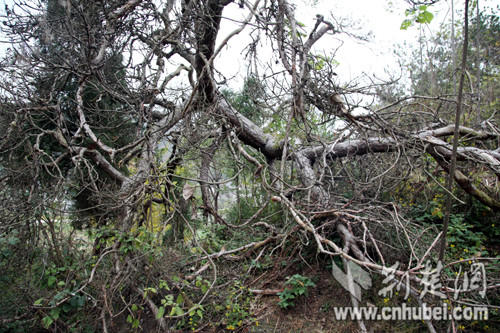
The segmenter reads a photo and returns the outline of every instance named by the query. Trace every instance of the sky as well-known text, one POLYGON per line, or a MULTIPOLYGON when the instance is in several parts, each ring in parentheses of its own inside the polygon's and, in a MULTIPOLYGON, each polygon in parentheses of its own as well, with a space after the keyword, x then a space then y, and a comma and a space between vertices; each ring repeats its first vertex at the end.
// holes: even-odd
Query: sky
MULTIPOLYGON (((416 43, 420 32, 420 27, 414 25, 407 30, 400 30, 401 24, 405 18, 405 11, 410 6, 403 0, 320 0, 316 1, 308 0, 296 0, 291 2, 295 4, 296 8, 295 14, 298 21, 306 25, 305 33, 309 34, 316 21, 315 14, 321 14, 333 23, 337 20, 344 18, 354 22, 359 30, 352 30, 353 33, 366 35, 370 32, 372 37, 369 42, 363 43, 345 34, 340 34, 333 36, 324 36, 315 46, 316 51, 321 53, 323 49, 327 53, 338 48, 334 59, 340 64, 337 68, 337 74, 346 82, 367 73, 370 77, 386 78, 390 77, 385 72, 388 68, 393 72, 398 72, 399 68, 397 59, 392 52, 394 45, 406 43, 416 43)), ((231 46, 215 61, 224 64, 224 75, 228 77, 245 75, 245 67, 241 51, 250 40, 243 31, 238 37, 230 41, 231 46)), ((435 16, 431 24, 422 28, 428 31, 437 31, 441 23, 450 20, 450 0, 443 0, 430 10, 435 16)), ((221 33, 222 37, 225 31, 230 31, 236 27, 235 23, 223 19, 221 33)), ((235 4, 227 8, 223 15, 237 17, 239 7, 235 4)), ((455 0, 455 7, 462 7, 462 1, 455 0)), ((241 10, 238 16, 242 17, 241 10)))
MULTIPOLYGON (((416 26, 411 27, 407 30, 400 30, 401 24, 405 18, 405 10, 410 7, 405 0, 291 0, 296 7, 296 19, 305 25, 305 33, 309 34, 316 21, 315 14, 321 14, 332 23, 343 18, 356 23, 360 30, 351 32, 365 34, 372 33, 371 42, 361 43, 345 34, 338 34, 334 36, 324 36, 315 46, 316 52, 321 53, 323 49, 326 53, 336 49, 335 59, 339 64, 336 70, 342 81, 347 82, 364 74, 379 78, 389 78, 384 70, 389 69, 393 72, 398 72, 398 59, 392 54, 394 44, 416 43, 420 28, 416 26)), ((247 29, 229 42, 229 47, 224 49, 220 56, 216 60, 216 68, 222 68, 224 75, 229 78, 234 77, 234 82, 240 82, 246 73, 245 62, 243 58, 242 51, 251 39, 248 36, 247 29)), ((441 23, 450 20, 450 0, 442 0, 430 10, 436 16, 429 26, 424 28, 428 32, 432 30, 437 31, 441 23)), ((239 0, 225 8, 223 16, 241 19, 249 12, 244 12, 238 7, 239 0)), ((223 18, 219 41, 237 26, 233 21, 223 18)), ((0 0, 0 14, 4 11, 5 4, 12 4, 13 0, 0 0)), ((455 0, 455 8, 463 8, 463 0, 455 0)), ((0 45, 0 53, 5 49, 6 45, 0 45)), ((490 2, 493 0, 480 0, 480 3, 490 2)), ((256 0, 248 0, 252 3, 256 0)))

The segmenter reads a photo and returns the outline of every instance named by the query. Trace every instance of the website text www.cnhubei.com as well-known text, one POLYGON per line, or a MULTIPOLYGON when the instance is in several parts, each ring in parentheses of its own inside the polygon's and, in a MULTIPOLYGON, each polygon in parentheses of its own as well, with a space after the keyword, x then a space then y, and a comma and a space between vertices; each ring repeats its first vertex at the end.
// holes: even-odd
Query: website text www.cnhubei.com
POLYGON ((334 307, 335 320, 424 320, 488 320, 488 307, 456 307, 450 310, 448 306, 436 307, 428 307, 424 303, 422 307, 413 307, 403 304, 398 307, 384 307, 380 308, 374 307, 334 307))

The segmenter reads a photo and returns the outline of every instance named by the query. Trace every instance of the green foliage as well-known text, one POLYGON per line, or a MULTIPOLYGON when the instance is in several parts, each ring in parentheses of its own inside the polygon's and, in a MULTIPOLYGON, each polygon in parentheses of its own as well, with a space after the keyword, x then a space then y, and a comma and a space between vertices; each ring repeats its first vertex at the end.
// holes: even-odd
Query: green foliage
MULTIPOLYGON (((203 320, 205 316, 206 308, 202 305, 189 305, 192 303, 188 299, 195 296, 196 292, 180 291, 177 290, 179 285, 190 285, 188 281, 182 279, 177 276, 171 276, 171 284, 177 286, 171 288, 166 280, 160 279, 156 287, 148 287, 144 288, 144 298, 148 297, 152 299, 156 299, 160 298, 156 319, 181 316, 177 321, 175 325, 178 329, 185 329, 196 330, 203 320)), ((195 281, 195 287, 205 294, 210 287, 210 282, 199 275, 195 281)), ((134 329, 138 318, 133 313, 126 319, 134 329)))
POLYGON ((466 252, 475 252, 482 249, 484 241, 488 238, 481 232, 476 232, 473 225, 466 222, 463 216, 456 214, 452 214, 450 217, 447 240, 451 248, 461 249, 466 252))
MULTIPOLYGON (((305 24, 301 22, 296 21, 296 36, 300 38, 304 38, 307 37, 307 34, 305 30, 305 24)), ((286 18, 284 19, 285 25, 285 31, 289 39, 292 40, 292 27, 289 20, 286 18)))
POLYGON ((77 258, 69 259, 67 258, 61 267, 54 264, 44 267, 39 267, 45 271, 40 282, 40 287, 44 296, 36 300, 33 304, 34 308, 39 308, 41 316, 41 323, 47 330, 57 321, 63 322, 69 327, 77 327, 86 316, 88 296, 80 291, 81 287, 87 282, 89 272, 88 267, 92 267, 95 261, 92 259, 82 263, 74 260, 77 258))
POLYGON ((316 71, 321 71, 326 65, 330 66, 334 68, 338 66, 339 62, 329 56, 319 54, 317 55, 310 55, 309 59, 308 60, 309 65, 316 71))
POLYGON ((251 266, 262 272, 273 267, 274 265, 274 263, 271 257, 266 257, 258 261, 252 259, 251 266))
POLYGON ((204 317, 205 309, 202 305, 197 306, 199 307, 192 308, 189 312, 189 319, 187 324, 188 328, 192 331, 194 331, 198 329, 204 317))
MULTIPOLYGON (((478 13, 471 11, 471 21, 469 25, 470 42, 468 47, 466 67, 470 84, 464 87, 465 104, 470 103, 473 107, 463 109, 462 125, 471 126, 492 116, 499 104, 498 95, 492 92, 498 91, 500 84, 498 68, 500 62, 499 52, 500 22, 497 10, 491 9, 491 13, 486 8, 478 13)), ((400 96, 401 88, 411 94, 423 96, 434 96, 452 94, 456 94, 456 83, 453 78, 457 74, 453 64, 459 64, 462 56, 462 44, 458 43, 453 48, 451 34, 451 21, 443 24, 438 32, 430 36, 423 33, 419 39, 419 43, 413 47, 407 44, 401 45, 395 52, 400 59, 405 59, 405 67, 409 73, 411 84, 388 92, 382 90, 382 98, 389 103, 400 96)), ((401 28, 406 29, 416 23, 429 21, 432 15, 426 6, 420 6, 406 11, 407 18, 403 23, 401 28)), ((430 109, 435 110, 435 115, 447 120, 454 112, 453 106, 429 100, 423 103, 430 109)), ((463 40, 463 23, 458 18, 456 23, 455 34, 457 40, 463 40)))
MULTIPOLYGON (((16 230, 0 233, 0 290, 2 291, 0 295, 0 318, 11 318, 27 312, 31 306, 29 296, 33 297, 28 292, 28 296, 19 285, 24 287, 27 283, 29 272, 26 265, 29 256, 19 255, 19 249, 23 235, 16 230)), ((12 323, 5 323, 0 326, 0 332, 24 332, 29 331, 30 321, 19 320, 12 323)))
POLYGON ((39 268, 44 270, 44 275, 39 284, 44 292, 44 296, 35 301, 34 305, 40 308, 41 312, 46 314, 42 319, 44 326, 52 320, 52 322, 59 320, 63 321, 70 326, 75 326, 84 318, 88 303, 90 299, 87 294, 81 292, 81 288, 87 283, 91 269, 95 267, 96 262, 95 257, 83 257, 85 258, 73 257, 69 252, 62 265, 52 264, 39 268), (46 309, 51 311, 46 313, 46 309))
POLYGON ((286 288, 282 292, 278 294, 280 299, 278 304, 281 308, 286 309, 291 306, 291 307, 295 306, 294 300, 298 297, 302 295, 307 295, 308 289, 310 287, 314 287, 315 285, 313 281, 309 278, 296 274, 291 277, 287 277, 287 281, 283 284, 290 287, 286 288))
MULTIPOLYGON (((451 215, 448 230, 447 239, 449 250, 449 255, 454 259, 469 255, 478 255, 483 256, 488 255, 490 250, 496 247, 496 240, 499 233, 498 228, 495 228, 495 214, 482 204, 476 200, 472 200, 473 206, 469 208, 455 204, 451 215)), ((444 198, 441 196, 435 196, 433 200, 426 206, 419 204, 410 207, 409 214, 413 219, 425 227, 439 225, 441 224, 444 216, 444 198)))
POLYGON ((232 288, 232 291, 228 295, 225 304, 225 309, 223 322, 227 330, 234 330, 245 325, 256 323, 256 319, 253 316, 253 314, 250 310, 251 303, 253 302, 253 297, 246 287, 242 286, 240 282, 236 281, 232 288))
POLYGON ((332 302, 329 301, 327 302, 322 305, 321 304, 320 311, 327 313, 329 312, 331 307, 332 307, 332 302))
POLYGON ((423 24, 427 24, 431 22, 434 16, 432 13, 427 10, 429 6, 423 5, 414 8, 405 10, 405 16, 410 18, 404 20, 401 25, 400 30, 406 30, 415 23, 423 24))
MULTIPOLYGON (((471 22, 469 27, 470 35, 470 39, 472 42, 471 48, 480 53, 480 60, 482 62, 487 60, 489 64, 482 64, 484 69, 500 65, 500 17, 498 14, 499 7, 497 6, 496 10, 492 7, 489 12, 485 9, 479 12, 479 15, 475 15, 471 18, 471 22), (479 37, 480 49, 476 50, 477 45, 475 42, 479 37)), ((477 6, 477 3, 473 2, 473 7, 477 6)))
MULTIPOLYGON (((81 77, 67 68, 79 68, 88 61, 88 57, 96 50, 82 48, 82 44, 75 43, 76 40, 99 40, 103 38, 103 19, 105 6, 116 6, 117 2, 112 1, 105 5, 87 1, 64 2, 56 0, 43 0, 46 6, 43 10, 44 24, 36 24, 34 35, 45 65, 40 71, 35 71, 32 86, 32 92, 37 98, 32 100, 32 108, 39 110, 30 114, 30 120, 23 123, 23 132, 38 131, 59 131, 64 128, 62 135, 67 138, 82 129, 76 102, 77 91, 81 82, 81 77), (85 29, 75 29, 68 33, 68 19, 72 28, 85 27, 85 29), (38 107, 39 100, 43 100, 44 107, 38 107)), ((66 189, 70 191, 70 199, 74 202, 73 209, 77 217, 72 222, 76 228, 88 227, 93 223, 105 224, 116 216, 116 212, 103 205, 102 191, 115 190, 120 185, 105 172, 87 163, 76 165, 62 144, 52 135, 44 135, 38 147, 44 152, 39 156, 29 151, 18 150, 18 154, 30 161, 40 159, 49 165, 57 159, 57 168, 50 169, 40 168, 39 177, 47 180, 46 191, 51 184, 53 176, 59 172, 70 181, 66 189)), ((134 140, 136 122, 132 114, 131 101, 125 102, 115 94, 110 94, 109 90, 122 91, 127 87, 122 53, 110 45, 105 61, 99 70, 99 77, 89 75, 88 83, 82 92, 83 106, 85 110, 86 123, 91 126, 99 141, 112 148, 122 147, 134 140)), ((82 136, 79 145, 90 150, 100 150, 89 137, 82 136)), ((26 137, 31 145, 36 145, 36 135, 31 135, 26 137)), ((126 155, 119 153, 115 158, 119 160, 126 155)), ((127 174, 125 167, 121 167, 119 170, 127 174)))
POLYGON ((254 122, 256 125, 262 125, 265 117, 264 103, 265 93, 265 85, 255 77, 250 76, 245 79, 241 91, 237 92, 229 90, 224 90, 223 93, 230 103, 243 115, 254 122))
MULTIPOLYGON (((0 289, 9 291, 0 295, 0 317, 9 318, 28 311, 35 311, 38 326, 47 330, 57 330, 63 326, 68 331, 93 331, 94 319, 94 301, 102 291, 103 284, 113 269, 111 256, 93 255, 89 246, 95 237, 100 240, 94 250, 104 249, 119 240, 124 247, 115 252, 123 262, 132 254, 140 258, 146 258, 150 264, 161 256, 160 247, 156 244, 154 234, 144 228, 140 228, 130 233, 121 235, 113 229, 105 228, 89 235, 85 241, 79 242, 68 237, 75 237, 75 234, 66 234, 63 227, 61 233, 62 238, 57 247, 49 247, 45 244, 34 244, 26 256, 18 264, 27 265, 28 269, 13 265, 11 260, 15 258, 19 259, 26 254, 19 250, 21 235, 18 231, 0 235, 0 268, 3 272, 0 276, 0 289), (59 258, 53 254, 58 251, 63 255, 59 258), (91 272, 93 272, 93 282, 89 283, 91 272), (25 274, 19 275, 20 268, 25 274), (15 269, 10 271, 9 266, 15 269)), ((143 309, 141 304, 132 304, 126 320, 134 328, 138 328, 140 323, 140 313, 143 309)), ((26 325, 35 327, 32 317, 25 325, 22 321, 7 325, 9 331, 15 332, 32 331, 26 325)), ((158 288, 146 288, 145 292, 154 295, 157 290, 168 290, 168 282, 160 280, 158 288)), ((122 283, 125 294, 127 285, 122 283)), ((182 303, 178 297, 177 302, 182 303)), ((206 284, 206 280, 200 282, 206 284)))
POLYGON ((201 289, 201 291, 204 295, 207 292, 210 286, 210 282, 209 281, 204 279, 200 276, 197 276, 195 284, 196 287, 201 289))

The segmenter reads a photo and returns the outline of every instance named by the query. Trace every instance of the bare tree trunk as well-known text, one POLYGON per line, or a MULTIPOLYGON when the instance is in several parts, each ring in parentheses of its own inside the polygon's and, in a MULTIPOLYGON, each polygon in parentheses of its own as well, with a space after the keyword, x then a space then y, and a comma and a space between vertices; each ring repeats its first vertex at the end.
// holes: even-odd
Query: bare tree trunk
POLYGON ((458 91, 456 112, 455 117, 455 125, 453 141, 453 147, 447 184, 447 193, 445 211, 443 222, 442 240, 439 255, 439 260, 443 261, 447 243, 447 234, 451 211, 451 193, 453 189, 455 171, 456 167, 457 151, 459 136, 460 117, 462 106, 463 90, 465 75, 465 70, 467 57, 468 41, 468 10, 469 0, 465 0, 464 29, 464 37, 462 58, 460 79, 458 91))

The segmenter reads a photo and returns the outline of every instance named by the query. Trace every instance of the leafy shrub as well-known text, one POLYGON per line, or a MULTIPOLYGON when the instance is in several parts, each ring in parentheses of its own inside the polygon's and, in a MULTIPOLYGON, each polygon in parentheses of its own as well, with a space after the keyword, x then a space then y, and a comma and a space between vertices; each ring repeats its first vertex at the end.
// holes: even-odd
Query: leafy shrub
POLYGON ((280 300, 278 304, 281 308, 286 309, 290 306, 296 306, 293 300, 302 295, 307 295, 308 287, 314 287, 315 285, 310 278, 296 274, 291 277, 287 277, 287 281, 283 284, 291 287, 289 288, 285 288, 283 292, 278 293, 280 300))
POLYGON ((226 300, 225 307, 225 317, 223 321, 225 325, 227 330, 234 330, 239 327, 246 325, 251 324, 255 322, 257 326, 258 325, 250 310, 250 305, 253 300, 251 293, 243 286, 237 281, 235 284, 234 289, 228 296, 226 300))

